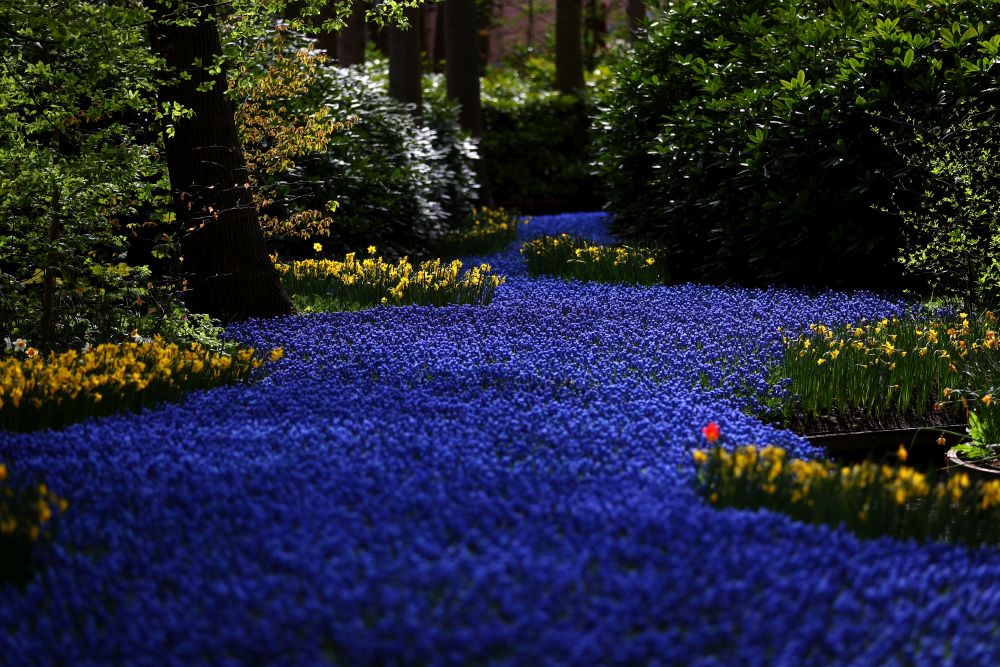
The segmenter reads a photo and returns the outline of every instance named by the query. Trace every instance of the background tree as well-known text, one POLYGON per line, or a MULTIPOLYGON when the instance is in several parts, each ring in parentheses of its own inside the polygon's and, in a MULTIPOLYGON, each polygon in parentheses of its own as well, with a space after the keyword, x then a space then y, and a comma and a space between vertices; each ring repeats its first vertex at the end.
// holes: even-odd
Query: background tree
MULTIPOLYGON (((477 13, 476 0, 448 0, 444 6, 446 94, 459 105, 459 126, 478 140, 483 134, 479 47, 477 33, 477 13)), ((492 204, 487 164, 479 159, 475 170, 480 184, 480 201, 485 204, 492 204)))
POLYGON ((353 0, 350 5, 350 13, 343 28, 337 33, 336 56, 338 64, 342 66, 350 66, 364 63, 368 31, 365 6, 363 0, 353 0))
POLYGON ((481 137, 483 132, 480 87, 480 62, 476 29, 476 0, 448 0, 444 6, 445 22, 446 84, 447 95, 460 105, 460 126, 475 137, 481 137))
POLYGON ((581 0, 556 0, 556 87, 559 92, 570 95, 579 94, 584 88, 582 34, 582 20, 583 16, 581 0))
POLYGON ((642 20, 645 19, 646 6, 643 0, 627 0, 626 13, 631 37, 634 39, 640 29, 642 20))
POLYGON ((389 79, 388 89, 390 96, 407 104, 413 105, 412 110, 415 115, 420 115, 422 104, 421 32, 423 28, 420 7, 410 7, 404 10, 406 25, 396 25, 388 27, 389 79))
POLYGON ((225 97, 228 86, 216 15, 211 7, 191 8, 179 16, 161 0, 144 0, 153 20, 150 30, 150 46, 168 67, 168 76, 159 91, 161 105, 180 106, 191 112, 173 121, 164 139, 176 220, 181 227, 181 245, 185 278, 185 302, 191 309, 225 321, 290 314, 295 311, 269 259, 252 194, 248 171, 237 132, 233 103, 225 97))

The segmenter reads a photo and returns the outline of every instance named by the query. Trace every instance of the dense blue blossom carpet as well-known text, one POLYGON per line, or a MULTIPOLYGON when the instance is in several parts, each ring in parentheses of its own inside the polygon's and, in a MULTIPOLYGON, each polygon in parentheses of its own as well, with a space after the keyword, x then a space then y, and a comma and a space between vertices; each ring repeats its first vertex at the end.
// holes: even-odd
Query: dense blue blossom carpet
MULTIPOLYGON (((36 579, 24 590, 0 590, 0 663, 7 665, 437 665, 1000 665, 1000 554, 995 550, 858 539, 840 529, 801 525, 777 513, 710 509, 693 491, 690 449, 704 444, 699 429, 712 419, 721 425, 723 444, 777 443, 805 457, 818 455, 802 438, 765 426, 751 414, 781 345, 777 329, 884 316, 902 307, 875 296, 690 286, 639 288, 527 278, 516 248, 490 260, 511 277, 490 307, 404 307, 253 322, 233 329, 232 335, 262 346, 284 345, 288 353, 258 385, 200 392, 175 405, 32 435, 0 434, 0 454, 19 474, 41 478, 72 502, 36 579)), ((524 229, 525 236, 572 230, 596 238, 606 235, 604 218, 591 214, 538 218, 524 229)))

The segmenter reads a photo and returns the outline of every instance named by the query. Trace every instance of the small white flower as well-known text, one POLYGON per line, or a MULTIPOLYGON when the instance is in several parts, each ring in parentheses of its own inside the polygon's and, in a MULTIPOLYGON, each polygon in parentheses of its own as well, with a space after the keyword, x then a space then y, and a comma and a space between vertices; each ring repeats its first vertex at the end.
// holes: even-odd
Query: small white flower
POLYGON ((5 348, 5 352, 9 352, 13 351, 13 345, 11 340, 8 336, 4 338, 5 348))
POLYGON ((24 352, 27 348, 28 345, 26 340, 22 338, 18 338, 13 343, 14 349, 19 352, 24 352))

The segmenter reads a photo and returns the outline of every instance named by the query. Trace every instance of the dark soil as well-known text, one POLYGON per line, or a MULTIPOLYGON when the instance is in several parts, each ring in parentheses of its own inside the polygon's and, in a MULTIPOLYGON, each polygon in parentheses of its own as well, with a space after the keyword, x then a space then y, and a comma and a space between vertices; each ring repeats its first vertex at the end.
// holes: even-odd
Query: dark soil
POLYGON ((833 460, 847 464, 869 459, 894 464, 899 462, 896 453, 901 444, 909 453, 906 464, 924 470, 942 470, 946 467, 945 454, 951 446, 964 440, 966 418, 963 410, 928 410, 920 416, 913 411, 904 414, 890 413, 875 417, 862 410, 846 412, 834 411, 824 415, 810 415, 796 414, 790 420, 778 420, 779 425, 807 438, 814 444, 823 448, 833 460), (946 443, 943 447, 937 442, 940 436, 945 436, 946 443))
POLYGON ((816 416, 797 414, 787 421, 779 420, 778 424, 796 433, 807 437, 817 435, 830 435, 847 433, 894 430, 933 427, 946 427, 965 422, 965 414, 952 410, 931 410, 919 415, 912 411, 904 414, 896 413, 888 413, 877 417, 867 414, 863 409, 848 412, 834 411, 829 414, 816 416))

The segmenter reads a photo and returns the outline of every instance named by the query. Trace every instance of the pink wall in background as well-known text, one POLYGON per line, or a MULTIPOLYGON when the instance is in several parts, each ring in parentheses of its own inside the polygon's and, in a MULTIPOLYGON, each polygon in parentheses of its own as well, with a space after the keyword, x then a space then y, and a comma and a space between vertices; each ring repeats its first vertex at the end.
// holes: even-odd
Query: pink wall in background
MULTIPOLYGON (((530 45, 543 53, 546 47, 546 36, 554 32, 555 14, 555 0, 493 0, 493 26, 489 35, 489 51, 488 62, 493 65, 519 48, 530 45)), ((626 0, 595 0, 599 16, 603 15, 607 33, 623 30, 627 22, 625 11, 626 0)), ((438 12, 442 9, 436 4, 425 5, 425 42, 428 52, 433 55, 438 12)), ((591 0, 582 0, 584 7, 584 22, 589 21, 591 0)))
MULTIPOLYGON (((493 29, 490 36, 489 63, 495 63, 518 48, 529 45, 529 35, 531 46, 544 50, 546 46, 546 35, 552 31, 554 35, 555 11, 555 0, 493 0, 493 29), (533 14, 533 21, 529 18, 533 14)), ((603 15, 607 33, 624 27, 627 23, 625 12, 626 0, 595 0, 599 18, 603 15)), ((590 21, 590 0, 582 0, 584 7, 584 21, 590 21)))

